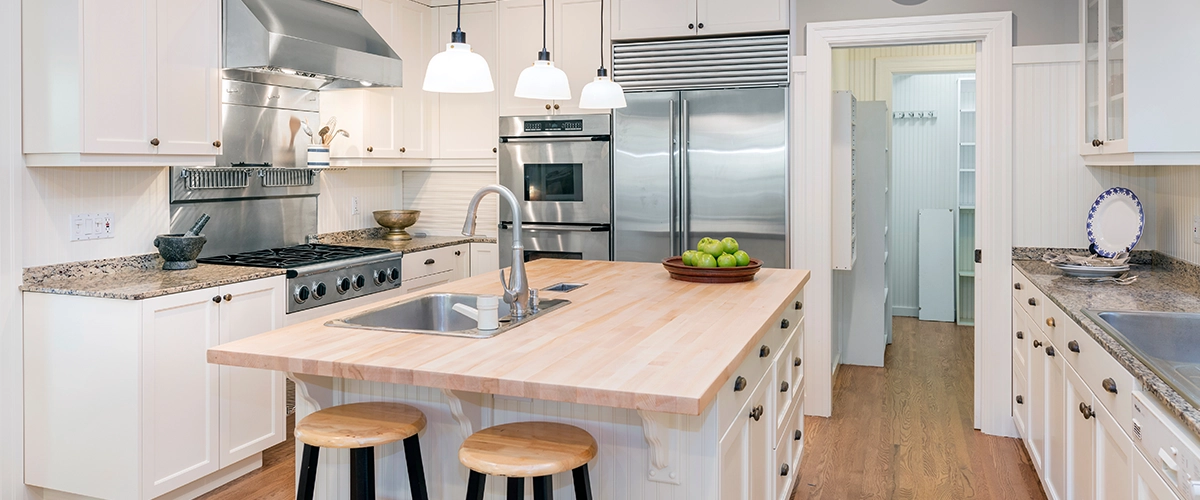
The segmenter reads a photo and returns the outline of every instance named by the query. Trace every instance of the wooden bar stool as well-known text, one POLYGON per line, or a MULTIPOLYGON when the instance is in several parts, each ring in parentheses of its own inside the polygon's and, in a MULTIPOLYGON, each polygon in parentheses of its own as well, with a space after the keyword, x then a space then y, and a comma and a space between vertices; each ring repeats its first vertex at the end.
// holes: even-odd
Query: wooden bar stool
POLYGON ((399 403, 367 402, 342 405, 317 411, 303 418, 295 427, 295 437, 304 444, 297 494, 297 500, 310 500, 314 497, 315 479, 320 447, 350 449, 351 500, 375 499, 374 447, 402 440, 412 494, 414 500, 428 500, 428 495, 417 433, 426 426, 426 418, 418 408, 399 403))
POLYGON ((524 478, 533 477, 534 500, 551 500, 553 495, 552 474, 572 471, 577 500, 592 500, 587 464, 597 453, 597 444, 593 437, 581 428, 565 424, 546 422, 521 422, 495 426, 476 432, 465 440, 459 451, 460 462, 470 469, 467 500, 483 500, 486 475, 507 477, 507 500, 522 500, 524 496, 524 478))

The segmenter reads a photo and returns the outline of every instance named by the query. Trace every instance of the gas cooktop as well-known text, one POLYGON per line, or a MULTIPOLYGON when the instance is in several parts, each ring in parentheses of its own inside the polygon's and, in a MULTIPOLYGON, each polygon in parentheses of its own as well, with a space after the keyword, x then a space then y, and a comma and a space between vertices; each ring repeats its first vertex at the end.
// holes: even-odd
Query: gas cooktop
POLYGON ((288 269, 389 252, 387 249, 375 248, 340 246, 317 244, 306 244, 289 247, 278 248, 226 255, 208 257, 197 259, 199 263, 255 267, 279 268, 288 269))

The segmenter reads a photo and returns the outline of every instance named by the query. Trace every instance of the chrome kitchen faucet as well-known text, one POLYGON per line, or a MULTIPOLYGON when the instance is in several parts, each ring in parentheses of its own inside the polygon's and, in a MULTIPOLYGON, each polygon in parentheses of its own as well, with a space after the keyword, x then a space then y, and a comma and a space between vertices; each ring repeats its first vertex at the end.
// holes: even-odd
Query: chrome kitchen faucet
POLYGON ((475 232, 478 206, 483 197, 490 193, 495 193, 509 204, 513 215, 513 244, 512 269, 507 280, 503 269, 500 270, 500 279, 505 292, 504 299, 510 306, 510 316, 514 319, 519 319, 537 312, 536 293, 531 301, 527 275, 524 264, 524 252, 521 236, 521 211, 518 200, 511 190, 503 186, 494 184, 483 187, 477 191, 470 202, 462 232, 463 236, 474 236, 475 232))

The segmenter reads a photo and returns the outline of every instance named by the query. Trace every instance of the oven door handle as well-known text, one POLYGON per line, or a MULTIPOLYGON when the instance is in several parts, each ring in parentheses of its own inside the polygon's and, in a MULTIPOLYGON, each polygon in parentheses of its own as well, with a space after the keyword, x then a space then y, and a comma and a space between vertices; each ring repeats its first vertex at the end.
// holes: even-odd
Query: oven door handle
POLYGON ((535 143, 558 142, 607 142, 611 140, 611 136, 607 135, 596 135, 592 136, 567 136, 545 137, 503 137, 499 138, 499 143, 535 143))
MULTIPOLYGON (((522 223, 522 231, 536 231, 577 232, 611 232, 611 225, 606 224, 600 225, 558 225, 548 224, 522 223)), ((505 221, 499 224, 500 229, 510 229, 513 223, 505 221)))

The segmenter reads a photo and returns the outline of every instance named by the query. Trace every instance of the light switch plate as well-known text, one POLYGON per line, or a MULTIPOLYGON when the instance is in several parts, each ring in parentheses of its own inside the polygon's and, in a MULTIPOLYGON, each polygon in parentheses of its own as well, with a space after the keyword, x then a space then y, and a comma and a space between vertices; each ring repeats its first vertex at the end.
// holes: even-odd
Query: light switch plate
POLYGON ((1200 245, 1200 215, 1198 215, 1193 217, 1192 230, 1193 242, 1200 245))
POLYGON ((115 230, 114 223, 114 218, 112 213, 91 213, 87 214, 73 214, 70 219, 70 241, 78 241, 113 238, 115 230))
POLYGON ((356 215, 360 214, 360 210, 359 197, 353 196, 351 202, 352 200, 351 207, 351 215, 356 215))

